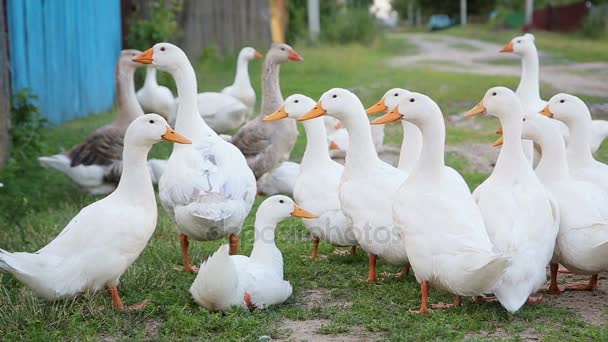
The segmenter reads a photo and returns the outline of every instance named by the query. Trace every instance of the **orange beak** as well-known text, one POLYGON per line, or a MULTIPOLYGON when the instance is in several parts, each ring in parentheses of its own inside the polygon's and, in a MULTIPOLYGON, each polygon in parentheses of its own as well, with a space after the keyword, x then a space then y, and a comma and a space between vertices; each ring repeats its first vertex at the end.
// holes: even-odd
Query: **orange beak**
POLYGON ((553 118, 554 114, 550 111, 549 106, 548 104, 547 107, 546 105, 542 111, 540 111, 540 114, 542 114, 550 118, 553 118))
POLYGON ((366 109, 367 114, 371 115, 374 114, 382 112, 385 112, 388 108, 386 104, 385 105, 385 100, 383 97, 382 99, 372 106, 366 109))
POLYGON ((150 48, 136 56, 132 59, 135 63, 136 62, 144 64, 152 64, 153 60, 153 55, 154 51, 153 48, 150 48))
POLYGON ((307 218, 311 219, 312 218, 317 218, 317 216, 303 209, 297 205, 295 205, 294 210, 291 214, 292 217, 307 218))
POLYGON ((256 59, 263 58, 263 54, 262 54, 256 50, 255 52, 254 50, 254 59, 256 59))
POLYGON ((294 49, 290 50, 288 54, 288 59, 294 61, 302 61, 304 60, 302 56, 298 54, 294 49))
POLYGON ((331 150, 340 150, 339 146, 336 142, 332 140, 330 143, 329 148, 331 150))
POLYGON ((398 106, 396 106, 396 107, 386 114, 372 121, 371 124, 384 124, 392 122, 399 120, 404 116, 399 113, 398 112, 398 106))
POLYGON ((276 121, 282 119, 283 119, 288 117, 288 115, 285 111, 285 110, 284 106, 281 106, 280 108, 273 113, 263 118, 263 121, 268 122, 276 121))
POLYGON ((487 111, 483 103, 483 102, 484 101, 480 102, 476 105, 470 110, 466 113, 465 112, 464 118, 468 118, 486 114, 487 111))
POLYGON ((513 47, 513 43, 511 42, 509 42, 509 43, 500 49, 499 52, 512 52, 514 51, 513 47))
POLYGON ((503 130, 502 127, 499 127, 496 131, 495 133, 498 135, 502 135, 503 134, 503 130))
POLYGON ((302 116, 297 120, 302 121, 303 121, 319 117, 326 114, 326 110, 322 107, 322 103, 320 100, 315 107, 307 113, 302 116))
POLYGON ((167 126, 166 132, 161 136, 163 140, 176 143, 185 144, 190 144, 193 142, 192 141, 178 133, 170 127, 167 126))
POLYGON ((501 136, 500 138, 496 140, 493 144, 493 147, 497 147, 503 145, 503 137, 501 136))

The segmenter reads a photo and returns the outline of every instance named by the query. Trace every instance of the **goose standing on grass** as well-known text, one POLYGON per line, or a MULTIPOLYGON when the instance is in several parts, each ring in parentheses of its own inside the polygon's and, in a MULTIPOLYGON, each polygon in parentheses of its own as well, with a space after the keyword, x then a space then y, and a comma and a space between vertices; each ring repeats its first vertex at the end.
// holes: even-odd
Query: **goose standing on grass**
MULTIPOLYGON (((263 58, 262 54, 251 47, 245 47, 240 52, 237 59, 237 65, 235 77, 233 84, 223 89, 222 93, 232 96, 242 102, 247 107, 248 111, 247 115, 251 115, 255 109, 256 99, 256 94, 251 84, 248 68, 249 61, 254 59, 263 58)), ((240 124, 244 123, 245 118, 240 124)))
POLYGON ((229 236, 231 254, 236 254, 239 240, 239 236, 244 220, 249 213, 254 202, 256 191, 255 179, 243 156, 235 146, 219 137, 205 122, 198 113, 197 100, 197 85, 195 72, 186 55, 179 47, 169 43, 157 43, 154 47, 135 57, 135 61, 153 66, 169 73, 174 77, 178 92, 178 107, 175 128, 192 138, 193 144, 187 146, 175 145, 159 183, 159 197, 164 208, 174 221, 179 232, 185 270, 189 272, 195 271, 191 265, 188 251, 189 239, 201 241, 213 240, 229 236))
POLYGON ((286 44, 273 43, 265 58, 262 79, 262 98, 260 115, 245 124, 232 138, 232 143, 239 148, 246 158, 249 166, 253 171, 256 179, 275 168, 288 159, 297 139, 298 133, 296 123, 292 120, 284 120, 268 123, 262 121, 263 117, 272 113, 280 107, 283 102, 279 79, 280 66, 290 61, 302 61, 303 59, 293 48, 286 44))
POLYGON ((190 289, 192 295, 196 303, 211 311, 218 311, 229 312, 233 306, 237 306, 250 309, 263 309, 269 306, 282 303, 289 298, 292 292, 291 284, 284 280, 283 263, 283 257, 281 252, 275 244, 275 232, 278 224, 289 217, 314 218, 315 215, 303 209, 297 205, 288 197, 280 195, 270 197, 261 203, 257 211, 254 226, 255 231, 253 248, 249 257, 238 255, 229 256, 227 245, 221 247, 201 265, 200 270, 190 289))
POLYGON ((515 93, 506 87, 494 87, 487 91, 482 101, 467 113, 464 117, 471 117, 488 113, 497 117, 502 125, 504 143, 491 175, 474 191, 473 195, 480 209, 491 241, 500 253, 511 258, 511 264, 493 291, 500 302, 508 311, 515 312, 529 299, 532 303, 542 298, 529 296, 542 287, 546 280, 546 268, 552 257, 559 224, 559 211, 556 203, 544 188, 524 155, 522 147, 522 125, 524 118, 524 111, 515 93))
POLYGON ((404 119, 417 126, 422 133, 422 150, 419 160, 407 179, 398 190, 392 209, 394 222, 403 229, 405 244, 409 259, 418 281, 421 285, 422 300, 420 308, 416 313, 428 312, 428 295, 430 286, 457 295, 454 304, 442 304, 432 305, 433 309, 462 305, 462 296, 477 296, 490 292, 503 274, 510 260, 498 252, 490 241, 480 212, 463 178, 453 169, 446 166, 444 160, 445 126, 442 112, 435 102, 425 95, 412 92, 401 96, 400 103, 388 113, 372 122, 382 124, 404 119))
MULTIPOLYGON (((399 159, 397 168, 409 174, 414 168, 419 158, 422 147, 422 135, 419 128, 412 123, 406 120, 401 120, 403 131, 403 138, 401 146, 399 159)), ((380 101, 366 110, 367 113, 371 115, 390 110, 396 107, 402 99, 410 94, 408 90, 400 88, 394 88, 387 91, 380 101)), ((376 126, 385 126, 383 125, 373 125, 376 126)))
POLYGON ((116 81, 117 115, 113 122, 97 129, 80 144, 66 152, 50 156, 38 157, 39 162, 44 166, 52 168, 65 174, 85 191, 90 194, 108 194, 114 190, 120 178, 122 166, 123 140, 126 129, 133 120, 144 114, 136 98, 134 82, 134 76, 135 70, 142 65, 132 62, 132 58, 141 52, 137 50, 123 50, 116 66, 116 81))
POLYGON ((546 116, 556 119, 564 123, 568 126, 570 133, 570 140, 566 150, 567 160, 572 176, 576 179, 593 183, 595 186, 599 187, 608 193, 608 165, 602 163, 596 160, 591 153, 590 146, 592 134, 591 123, 591 117, 589 109, 581 99, 572 95, 561 93, 552 97, 542 112, 546 116))
POLYGON ((74 296, 85 291, 95 291, 108 287, 115 308, 119 310, 128 309, 139 309, 145 307, 145 302, 125 307, 119 295, 117 288, 120 278, 138 257, 145 247, 156 227, 157 219, 157 208, 155 195, 150 176, 146 163, 147 154, 153 145, 163 140, 171 141, 182 144, 190 144, 189 140, 171 129, 161 116, 154 114, 148 114, 134 120, 129 126, 124 137, 123 162, 123 172, 116 190, 106 197, 82 209, 54 240, 35 253, 17 252, 11 253, 0 249, 0 270, 10 272, 39 296, 48 300, 55 300, 74 296))
POLYGON ((576 180, 571 177, 567 162, 565 145, 554 125, 552 125, 549 119, 540 115, 528 115, 523 125, 523 137, 534 141, 541 146, 542 154, 535 172, 543 184, 551 193, 559 205, 560 217, 560 224, 554 254, 554 259, 551 265, 551 280, 548 293, 558 294, 562 292, 557 283, 558 262, 577 274, 591 275, 591 280, 587 283, 568 284, 564 290, 595 290, 597 286, 598 273, 608 269, 608 195, 600 188, 589 182, 581 180, 576 180))
MULTIPOLYGON (((330 158, 326 143, 327 139, 326 130, 323 117, 302 122, 306 132, 306 148, 300 166, 300 172, 296 180, 294 191, 294 197, 296 201, 316 214, 317 218, 303 221, 305 226, 313 236, 313 245, 312 258, 316 259, 318 255, 318 248, 320 240, 326 241, 336 246, 352 246, 352 253, 357 243, 352 227, 352 222, 346 217, 341 209, 338 193, 338 188, 344 167, 330 158)), ((288 120, 296 120, 314 108, 316 102, 307 96, 295 94, 288 97, 280 108, 270 115, 264 118, 265 123, 283 119, 288 120)))
POLYGON ((175 121, 176 102, 172 92, 169 88, 158 84, 156 74, 157 70, 151 66, 146 69, 146 74, 144 84, 136 93, 137 99, 142 108, 145 113, 158 113, 171 123, 175 121))
POLYGON ((367 252, 369 257, 369 265, 368 282, 377 281, 376 270, 376 262, 378 257, 393 265, 404 266, 403 272, 399 275, 406 275, 408 268, 408 260, 402 233, 395 225, 392 218, 392 205, 395 193, 407 176, 404 172, 382 161, 378 156, 373 144, 370 124, 365 109, 357 96, 346 89, 334 88, 324 93, 315 107, 308 113, 300 117, 300 121, 312 119, 326 114, 335 117, 340 120, 349 133, 349 149, 347 153, 343 172, 339 186, 339 198, 343 212, 352 221, 354 233, 361 248, 367 252))

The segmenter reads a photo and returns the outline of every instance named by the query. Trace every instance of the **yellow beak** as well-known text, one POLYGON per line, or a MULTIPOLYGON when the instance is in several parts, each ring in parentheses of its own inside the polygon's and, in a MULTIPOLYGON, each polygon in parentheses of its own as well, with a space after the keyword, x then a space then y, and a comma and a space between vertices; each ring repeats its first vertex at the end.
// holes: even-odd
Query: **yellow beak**
POLYGON ((292 217, 307 218, 317 218, 317 216, 303 209, 297 205, 295 205, 294 210, 291 214, 292 217))
POLYGON ((549 106, 548 104, 547 106, 545 106, 543 110, 539 112, 539 113, 544 115, 550 118, 553 118, 554 114, 550 111, 549 106))
POLYGON ((319 117, 326 114, 326 110, 322 107, 322 103, 320 100, 315 107, 307 113, 300 117, 298 121, 303 121, 319 117))
POLYGON ((467 118, 473 117, 486 114, 486 109, 483 103, 483 101, 481 101, 470 110, 466 113, 465 113, 464 117, 467 118))
POLYGON ((178 133, 170 127, 167 127, 166 131, 161 137, 163 140, 182 144, 190 144, 193 142, 187 138, 178 133))
POLYGON ((154 51, 153 48, 150 48, 136 56, 132 59, 134 62, 138 62, 144 64, 152 64, 153 60, 153 55, 154 51))
POLYGON ((371 124, 384 124, 396 121, 402 119, 403 115, 401 115, 398 111, 398 106, 394 107, 391 111, 380 117, 372 121, 371 124))
POLYGON ((372 106, 366 109, 367 114, 371 115, 374 114, 382 112, 385 112, 388 108, 386 104, 385 105, 385 100, 383 97, 382 99, 372 106))
POLYGON ((502 127, 499 127, 496 131, 495 133, 499 135, 502 135, 503 134, 503 130, 502 127))
POLYGON ((513 47, 513 43, 511 42, 509 42, 509 43, 499 50, 499 52, 512 52, 514 51, 513 47))
POLYGON ((288 117, 288 115, 285 111, 285 110, 284 106, 281 106, 280 108, 273 113, 263 118, 263 121, 268 122, 276 121, 282 119, 283 119, 288 117))
POLYGON ((503 137, 501 136, 500 138, 496 140, 493 144, 493 147, 497 147, 503 145, 503 137))

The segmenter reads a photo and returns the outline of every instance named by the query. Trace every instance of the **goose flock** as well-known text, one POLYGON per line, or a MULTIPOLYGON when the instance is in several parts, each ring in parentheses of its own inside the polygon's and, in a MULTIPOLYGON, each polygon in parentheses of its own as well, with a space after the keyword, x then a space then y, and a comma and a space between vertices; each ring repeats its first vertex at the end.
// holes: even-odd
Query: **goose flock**
POLYGON ((440 107, 430 96, 400 88, 389 89, 379 101, 367 109, 356 95, 345 88, 330 88, 316 100, 298 93, 283 98, 280 86, 280 66, 305 60, 290 45, 273 43, 263 61, 261 110, 254 119, 256 97, 248 73, 248 62, 263 56, 248 46, 239 53, 234 83, 219 92, 198 93, 196 74, 186 54, 177 46, 162 41, 145 51, 123 50, 116 67, 117 117, 112 123, 96 130, 81 144, 65 152, 40 159, 41 164, 64 173, 89 194, 109 194, 81 210, 55 239, 35 253, 0 251, 0 270, 9 272, 43 299, 55 300, 107 288, 117 310, 139 310, 147 303, 124 305, 117 289, 121 277, 142 252, 156 227, 157 207, 153 183, 158 182, 159 201, 177 229, 185 272, 197 273, 189 291, 195 303, 211 311, 231 311, 235 306, 253 310, 283 303, 292 293, 291 283, 284 279, 282 254, 275 244, 276 225, 290 217, 300 217, 313 239, 312 259, 318 258, 319 241, 348 249, 335 251, 339 254, 355 254, 358 247, 369 255, 368 282, 380 281, 376 271, 377 259, 401 269, 395 276, 406 277, 411 271, 420 285, 421 303, 416 313, 462 305, 465 296, 473 297, 473 301, 497 301, 510 313, 543 299, 539 292, 558 294, 567 290, 596 290, 599 272, 608 270, 608 166, 596 160, 592 154, 603 139, 605 122, 593 120, 586 104, 574 95, 556 94, 547 101, 540 98, 538 53, 531 33, 510 41, 500 52, 512 52, 522 57, 522 79, 516 91, 500 86, 490 88, 464 117, 488 115, 498 118, 501 136, 494 145, 502 147, 491 175, 472 192, 459 172, 445 164, 446 123, 440 107), (385 125, 399 121, 404 129, 398 166, 389 165, 380 158, 385 125), (258 194, 272 195, 261 203, 255 214, 253 249, 249 257, 237 254, 241 230, 258 194), (189 242, 225 239, 229 241, 198 266, 191 264, 189 242), (559 263, 578 274, 591 276, 589 282, 557 286, 559 263), (288 161, 298 135, 297 122, 303 123, 307 146, 300 164, 288 161), (146 160, 149 149, 162 140, 176 143, 168 160, 146 160), (167 73, 176 81, 177 97, 156 82, 156 68, 167 73), (427 303, 431 288, 455 295, 454 303, 427 303), (136 94, 134 84, 135 69, 147 66, 145 84, 136 94), (332 159, 335 155, 345 156, 344 165, 332 159), (105 231, 98 239, 89 239, 98 230, 105 231), (545 287, 548 265, 551 274, 549 286, 545 287), (370 122, 368 115, 386 113, 370 122), (534 147, 539 151, 534 169, 534 147))

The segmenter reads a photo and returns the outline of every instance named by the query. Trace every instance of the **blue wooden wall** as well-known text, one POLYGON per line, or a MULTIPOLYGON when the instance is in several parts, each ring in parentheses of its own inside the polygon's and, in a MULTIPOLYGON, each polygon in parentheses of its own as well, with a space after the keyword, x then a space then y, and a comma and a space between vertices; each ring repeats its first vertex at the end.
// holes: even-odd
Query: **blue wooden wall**
POLYGON ((39 98, 39 104, 42 114, 53 123, 59 123, 89 114, 109 110, 112 106, 115 92, 114 71, 121 47, 121 23, 120 0, 7 0, 7 11, 12 73, 12 88, 14 93, 25 87, 30 88, 39 98))

